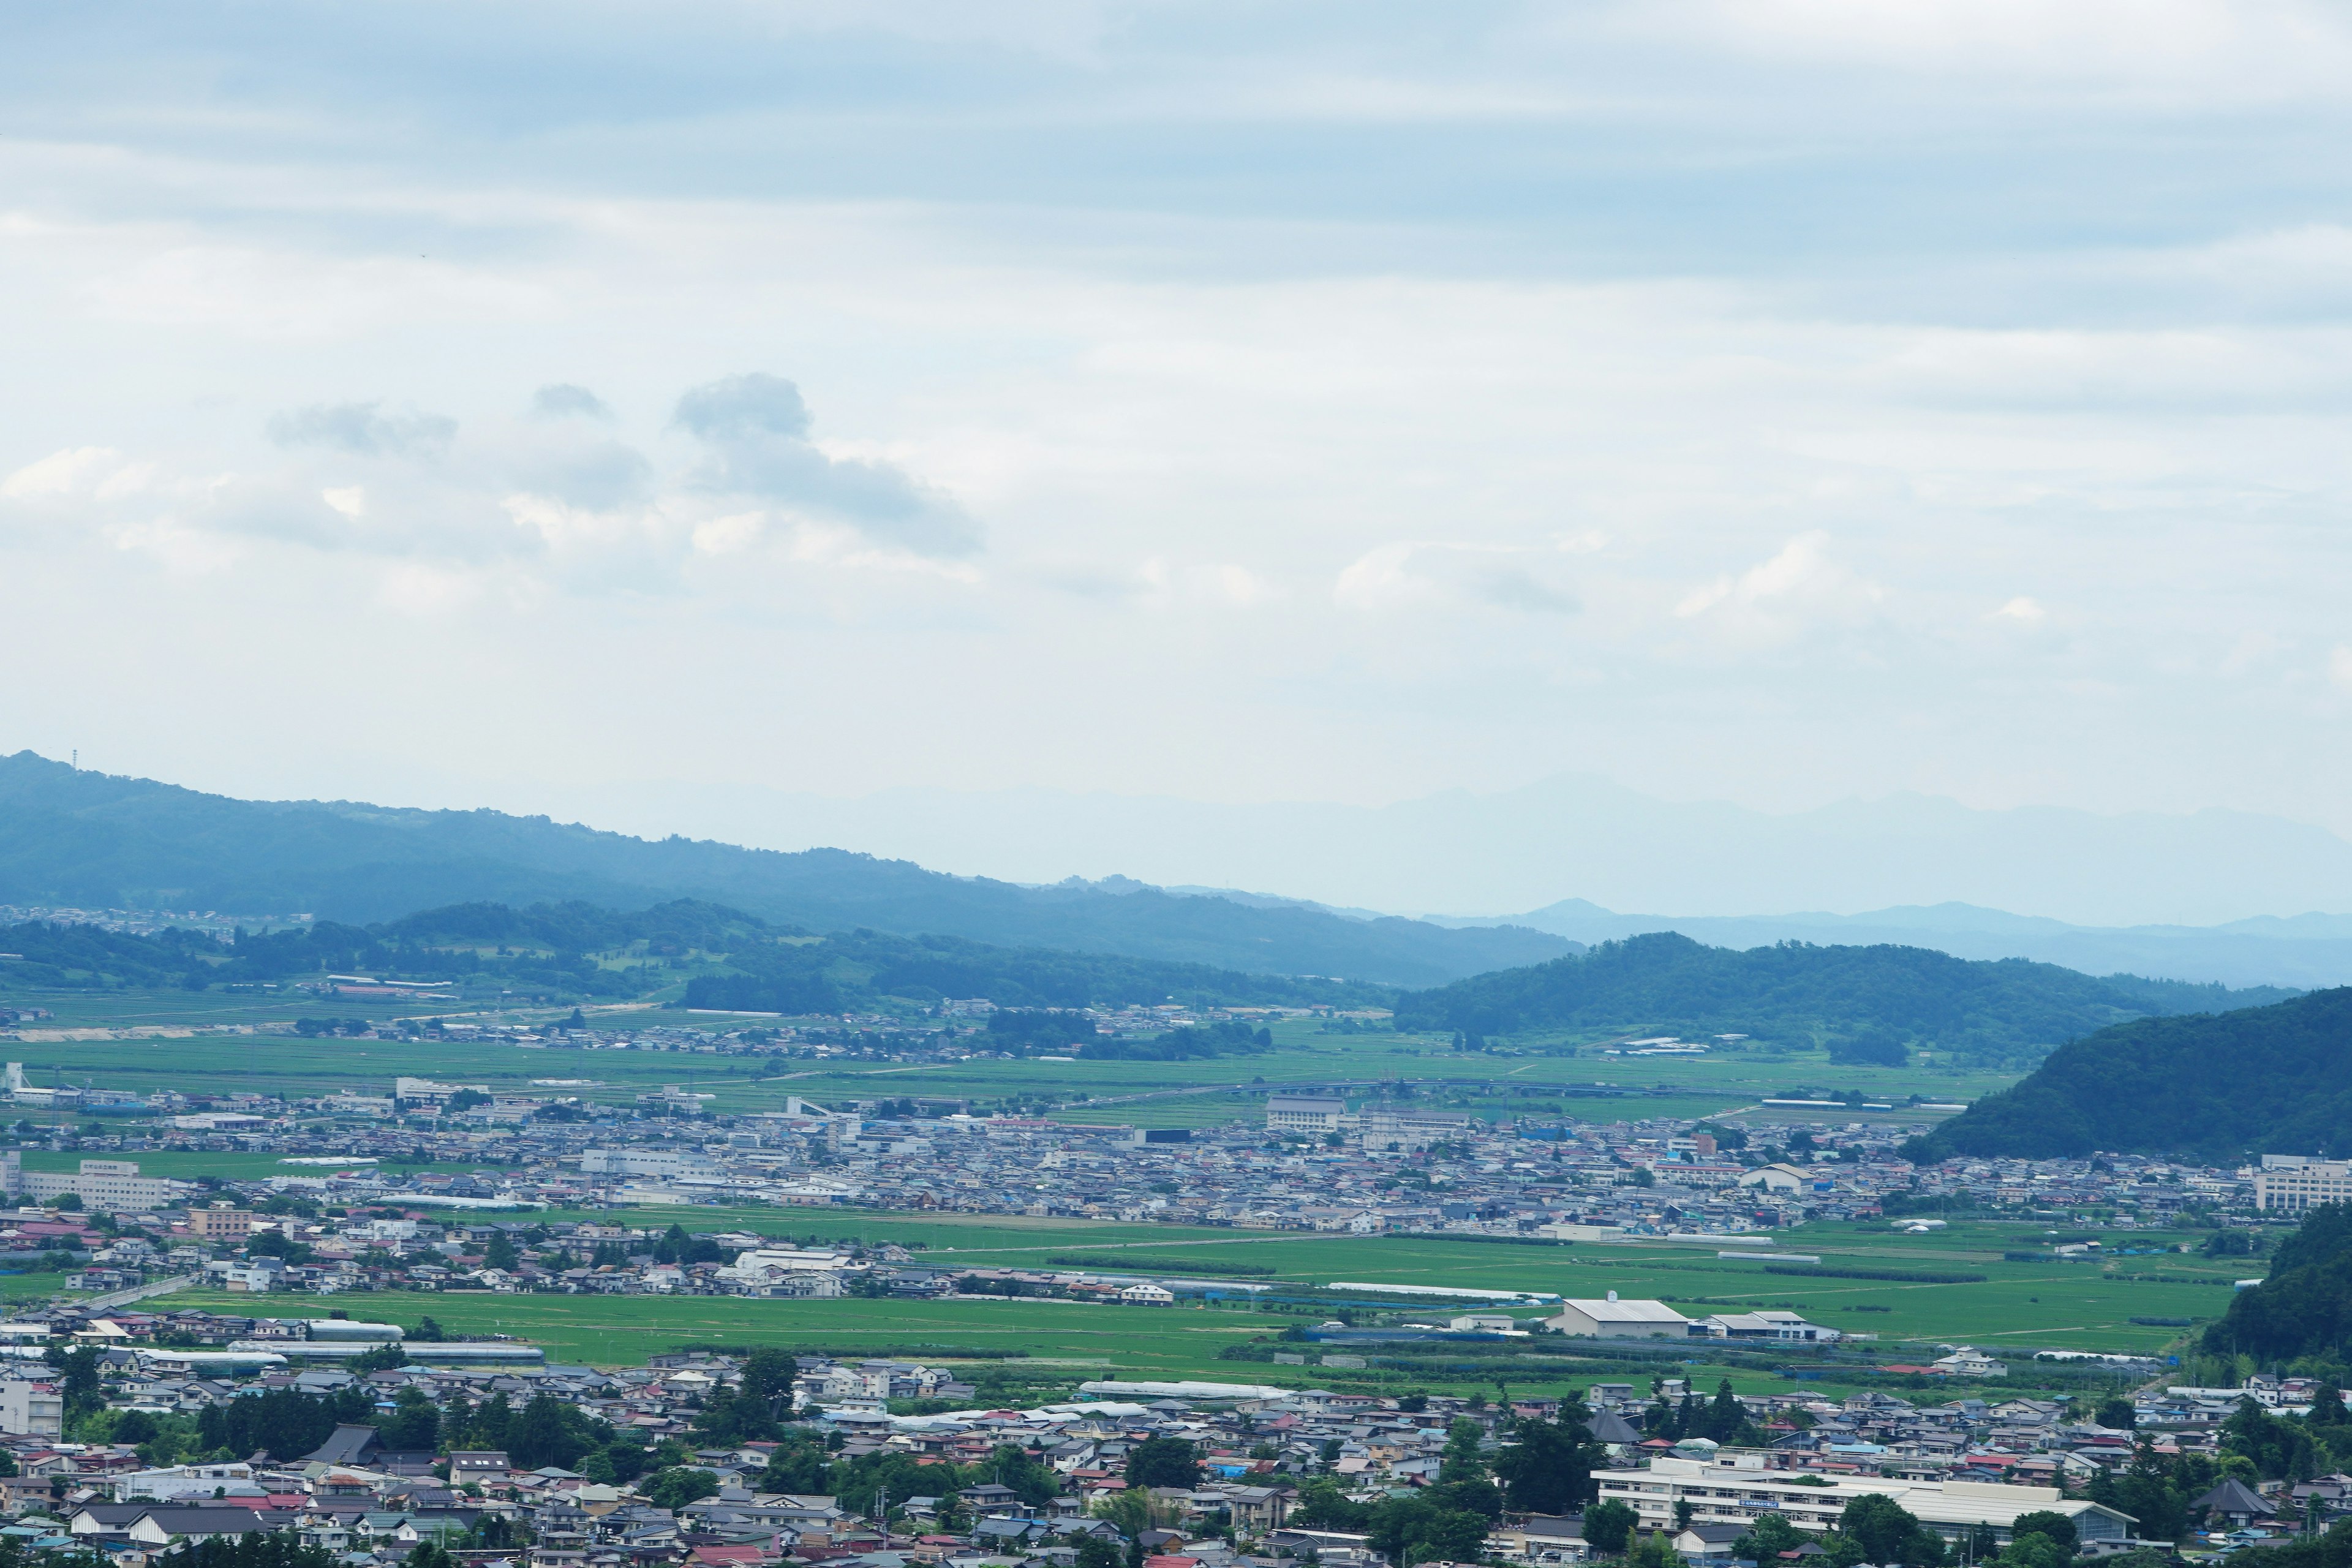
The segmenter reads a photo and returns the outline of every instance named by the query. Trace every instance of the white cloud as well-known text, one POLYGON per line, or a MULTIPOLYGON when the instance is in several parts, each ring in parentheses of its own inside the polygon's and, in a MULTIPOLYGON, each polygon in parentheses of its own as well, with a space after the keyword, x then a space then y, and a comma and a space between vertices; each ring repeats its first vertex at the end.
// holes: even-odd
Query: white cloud
POLYGON ((2002 620, 2027 626, 2038 625, 2047 619, 2048 612, 2039 602, 2029 596, 2021 595, 2011 598, 1989 614, 1989 618, 2002 620))
POLYGON ((1874 613, 1887 596, 1884 588, 1835 562, 1829 553, 1830 535, 1815 529, 1790 538, 1776 553, 1736 575, 1724 575, 1685 595, 1675 606, 1675 615, 1685 619, 1713 616, 1748 630, 1791 630, 1808 623, 1829 621, 1847 622, 1874 613))
POLYGON ((1369 551, 1341 571, 1333 587, 1334 599, 1342 605, 1366 612, 1438 606, 1475 611, 1497 610, 1543 616, 1572 616, 1581 608, 1574 588, 1548 552, 1530 546, 1443 542, 1391 542, 1369 551))

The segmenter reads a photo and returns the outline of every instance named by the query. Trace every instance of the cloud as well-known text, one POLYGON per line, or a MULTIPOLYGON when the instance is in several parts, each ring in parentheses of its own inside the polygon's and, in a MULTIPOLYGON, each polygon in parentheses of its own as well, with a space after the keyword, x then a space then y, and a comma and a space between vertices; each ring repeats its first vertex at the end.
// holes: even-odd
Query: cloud
POLYGON ((550 384, 538 389, 533 397, 531 412, 541 418, 585 417, 604 420, 613 419, 612 410, 589 389, 573 384, 550 384))
POLYGON ((695 478, 701 489, 728 495, 759 498, 847 524, 874 543, 936 558, 968 557, 982 547, 979 525, 950 498, 887 460, 832 458, 809 440, 812 417, 796 384, 782 378, 754 372, 691 388, 678 402, 675 422, 703 443, 707 455, 695 478))
POLYGON ((458 431, 455 419, 426 414, 388 416, 379 412, 380 403, 314 404, 272 416, 267 430, 271 440, 283 447, 318 447, 360 456, 403 455, 446 447, 458 431))
POLYGON ((2010 599, 1989 615, 1988 618, 2007 621, 2025 626, 2037 626, 2048 618, 2047 609, 2032 597, 2020 595, 2010 599))
POLYGON ((1828 557, 1829 534, 1815 529, 1790 538, 1777 553, 1735 576, 1727 574, 1684 595, 1674 613, 1685 619, 1716 616, 1756 629, 1789 630, 1806 621, 1849 620, 1875 610, 1885 592, 1828 557))
POLYGON ((1428 605, 1502 609, 1528 615, 1565 616, 1577 614, 1582 605, 1554 559, 1571 546, 1550 552, 1512 545, 1395 541, 1370 550, 1342 571, 1334 586, 1337 602, 1365 612, 1428 605))

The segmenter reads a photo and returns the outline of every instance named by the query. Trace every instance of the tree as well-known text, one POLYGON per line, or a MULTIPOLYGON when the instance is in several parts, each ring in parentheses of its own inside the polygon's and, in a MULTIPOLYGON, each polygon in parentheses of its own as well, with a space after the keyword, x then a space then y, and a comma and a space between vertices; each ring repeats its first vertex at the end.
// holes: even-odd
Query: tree
POLYGON ((1462 1416, 1449 1426, 1448 1437, 1441 1457, 1440 1484, 1482 1479, 1487 1469, 1481 1452, 1486 1429, 1477 1422, 1462 1416))
POLYGON ((388 1449, 396 1452, 430 1452, 436 1448, 440 1418, 438 1410, 421 1390, 412 1385, 400 1388, 395 1396, 394 1412, 377 1421, 379 1441, 388 1449))
POLYGON ((661 1470, 637 1489, 654 1507, 674 1512, 692 1501, 715 1495, 720 1489, 717 1475, 709 1469, 677 1467, 661 1470))
POLYGON ((1753 1426, 1727 1377, 1720 1381, 1716 1397, 1706 1408, 1698 1434, 1720 1444, 1735 1444, 1752 1435, 1753 1426))
POLYGON ((1628 1568, 1685 1568, 1685 1561, 1673 1547, 1662 1531, 1652 1531, 1632 1545, 1627 1554, 1628 1568))
POLYGON ((409 1341, 430 1343, 446 1342, 446 1332, 433 1317, 424 1316, 415 1329, 407 1331, 404 1338, 409 1341))
POLYGON ((1124 1559, 1119 1551, 1109 1542, 1098 1537, 1089 1535, 1081 1538, 1076 1545, 1075 1568, 1123 1568, 1124 1559))
POLYGON ((2135 1426, 2137 1418, 2134 1405, 2130 1400, 2118 1396, 2111 1396, 2099 1402, 2093 1418, 2097 1426, 2113 1430, 2129 1430, 2135 1426))
POLYGON ((770 1457, 759 1490, 796 1495, 824 1495, 827 1489, 827 1458, 820 1442, 803 1433, 797 1432, 788 1435, 770 1457))
POLYGON ((1433 1560, 1475 1561, 1483 1555, 1489 1518, 1464 1509, 1447 1507, 1432 1491, 1394 1498, 1375 1506, 1368 1522, 1371 1546, 1399 1568, 1433 1560))
POLYGON ((1775 1560, 1780 1552, 1796 1550, 1811 1538, 1780 1514, 1768 1512, 1758 1516, 1734 1543, 1733 1556, 1763 1563, 1775 1560))
MULTIPOLYGON (((1155 1513, 1153 1500, 1149 1491, 1141 1488, 1131 1487, 1096 1503, 1092 1510, 1094 1516, 1110 1522, 1132 1542, 1145 1531, 1155 1527, 1155 1513)), ((1317 1526, 1309 1524, 1307 1528, 1342 1528, 1337 1525, 1317 1526)), ((1308 1493, 1302 1489, 1302 1501, 1308 1493)), ((1327 1478, 1321 1484, 1331 1486, 1327 1478)), ((1356 1527, 1360 1529, 1360 1519, 1356 1527)))
POLYGON ((520 1267, 520 1255, 512 1239, 504 1231, 494 1233, 487 1245, 484 1256, 485 1267, 510 1273, 520 1267))
POLYGON ((1638 1516, 1630 1506, 1612 1498, 1586 1510, 1584 1516, 1584 1536, 1590 1546, 1601 1555, 1617 1556, 1624 1552, 1633 1530, 1638 1522, 1638 1516))
POLYGON ((1298 1500, 1289 1511, 1289 1521, 1300 1528, 1360 1533, 1366 1528, 1372 1506, 1349 1500, 1337 1481, 1328 1475, 1311 1478, 1301 1487, 1298 1500))
POLYGON ((1601 1451, 1586 1426, 1586 1410, 1580 1401, 1564 1402, 1555 1422, 1524 1418, 1511 1426, 1512 1443, 1496 1455, 1493 1468, 1505 1484, 1507 1504, 1512 1510, 1556 1515, 1570 1512, 1591 1501, 1594 1493, 1591 1474, 1601 1451))
POLYGON ((1874 1494, 1849 1499, 1841 1514, 1836 1531, 1849 1549, 1860 1552, 1855 1561, 1881 1564, 1905 1564, 1908 1568, 1931 1568, 1945 1562, 1942 1540, 1891 1498, 1874 1494))
POLYGON ((1172 1437, 1152 1436, 1137 1445, 1129 1453, 1124 1475, 1129 1488, 1162 1487, 1190 1489, 1197 1485, 1202 1468, 1192 1444, 1172 1437))
POLYGON ((2079 1544, 2077 1526, 2068 1515, 2051 1510, 2033 1510, 2018 1515, 2011 1525, 2012 1540, 2021 1535, 2039 1535, 2048 1538, 2069 1558, 2074 1553, 2079 1544))
POLYGON ((771 1419, 781 1422, 791 1415, 793 1409, 793 1385, 799 1370, 793 1354, 780 1348, 767 1347, 757 1350, 748 1358, 740 1378, 744 1394, 764 1405, 771 1419))
POLYGON ((408 1364, 408 1357, 399 1342, 390 1342, 369 1349, 344 1364, 355 1375, 363 1377, 374 1372, 394 1369, 408 1364))

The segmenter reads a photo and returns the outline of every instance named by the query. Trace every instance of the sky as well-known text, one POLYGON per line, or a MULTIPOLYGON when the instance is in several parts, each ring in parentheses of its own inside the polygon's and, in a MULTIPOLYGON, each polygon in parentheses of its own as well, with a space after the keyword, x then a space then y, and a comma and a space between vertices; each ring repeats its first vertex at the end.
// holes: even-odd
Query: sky
POLYGON ((666 788, 1058 790, 1208 801, 1389 803, 1444 790, 1505 791, 1563 773, 1780 812, 1910 791, 1980 806, 2268 813, 2352 832, 2352 535, 2344 513, 2352 455, 2352 11, 2263 0, 1739 0, 1563 5, 698 0, 308 5, 183 2, 20 10, 0 69, 0 563, 19 676, 0 691, 0 744, 236 794, 565 811, 652 828, 666 788))

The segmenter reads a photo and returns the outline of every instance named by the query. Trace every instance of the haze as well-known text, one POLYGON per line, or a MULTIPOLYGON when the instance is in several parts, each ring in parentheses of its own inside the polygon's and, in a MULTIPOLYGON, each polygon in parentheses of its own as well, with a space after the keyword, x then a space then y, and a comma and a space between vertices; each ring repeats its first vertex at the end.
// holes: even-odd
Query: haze
MULTIPOLYGON (((16 371, 0 394, 0 550, 21 677, 0 696, 5 745, 236 794, 549 810, 643 831, 715 829, 772 843, 796 832, 772 797, 1037 789, 1223 803, 1383 803, 1590 774, 1654 797, 1788 811, 1916 791, 1983 808, 2247 813, 2349 830, 2347 552, 2346 104, 2352 20, 2320 5, 1101 5, 1069 4, 52 7, 15 16, 0 63, 0 310, 16 371)), ((2165 898, 2042 907, 2086 919, 2204 919, 2330 906, 2324 886, 2245 894, 2218 859, 2165 898)), ((955 869, 1010 859, 980 810, 927 852, 955 869)), ((1702 882, 1675 882, 1685 910, 1774 907, 1702 882)), ((1389 907, 1463 907, 1462 888, 1433 883, 1389 907)), ((1128 870, 1114 844, 1060 870, 1128 870)), ((1247 864, 1195 875, 1264 887, 1247 864)))

